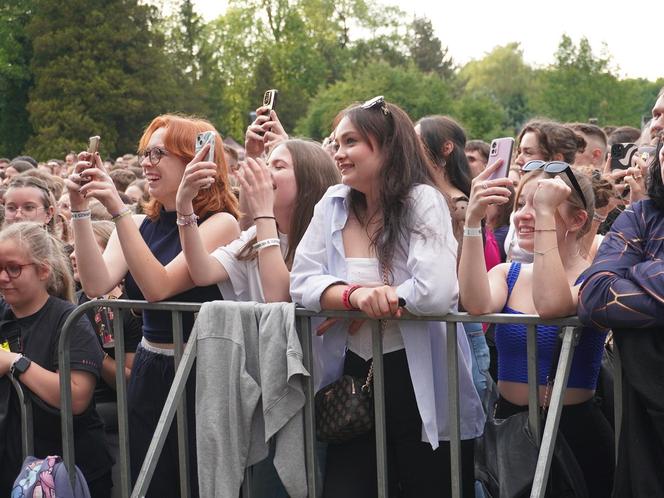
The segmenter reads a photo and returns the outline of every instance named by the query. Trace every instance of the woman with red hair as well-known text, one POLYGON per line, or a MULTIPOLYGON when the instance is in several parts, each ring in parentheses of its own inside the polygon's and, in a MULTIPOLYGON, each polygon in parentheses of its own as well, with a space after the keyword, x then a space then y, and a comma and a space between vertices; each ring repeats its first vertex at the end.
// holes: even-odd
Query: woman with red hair
MULTIPOLYGON (((126 292, 130 299, 157 301, 205 302, 222 298, 217 286, 196 287, 190 276, 185 259, 181 252, 179 229, 199 222, 202 242, 209 252, 234 240, 239 236, 237 201, 231 190, 220 136, 209 121, 175 115, 161 115, 152 121, 140 139, 139 152, 150 196, 143 215, 134 215, 121 199, 98 154, 81 153, 73 173, 67 181, 71 202, 73 231, 77 252, 77 267, 84 292, 91 297, 103 295, 125 280, 126 292), (209 187, 201 189, 193 201, 193 213, 177 213, 175 209, 176 195, 187 163, 199 161, 207 152, 207 147, 194 155, 197 134, 206 131, 216 132, 214 160, 217 166, 215 175, 208 178, 209 187), (116 227, 103 254, 96 243, 90 220, 89 198, 97 198, 111 214, 116 227)), ((172 323, 170 311, 143 311, 143 338, 137 350, 128 389, 131 467, 133 481, 137 478, 174 376, 172 323)), ((148 495, 164 497, 179 495, 178 466, 178 449, 174 431, 170 432, 150 486, 148 495)), ((188 384, 190 448, 192 463, 190 471, 192 494, 197 495, 193 406, 195 392, 192 378, 188 384)), ((186 312, 183 316, 184 340, 187 341, 194 319, 193 314, 186 312)))

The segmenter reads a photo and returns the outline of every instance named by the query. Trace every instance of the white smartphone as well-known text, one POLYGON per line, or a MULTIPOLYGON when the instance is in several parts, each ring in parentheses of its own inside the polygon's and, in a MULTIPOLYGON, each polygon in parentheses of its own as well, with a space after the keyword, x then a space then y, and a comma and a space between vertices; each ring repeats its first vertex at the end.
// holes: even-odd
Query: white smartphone
POLYGON ((206 144, 210 144, 208 154, 205 160, 210 162, 214 162, 215 145, 215 141, 216 133, 213 131, 207 131, 198 134, 196 139, 195 150, 196 155, 206 144))
POLYGON ((488 179, 494 179, 507 177, 509 171, 514 143, 514 139, 510 137, 505 137, 492 140, 487 164, 490 165, 494 163, 499 159, 503 159, 503 163, 488 179))

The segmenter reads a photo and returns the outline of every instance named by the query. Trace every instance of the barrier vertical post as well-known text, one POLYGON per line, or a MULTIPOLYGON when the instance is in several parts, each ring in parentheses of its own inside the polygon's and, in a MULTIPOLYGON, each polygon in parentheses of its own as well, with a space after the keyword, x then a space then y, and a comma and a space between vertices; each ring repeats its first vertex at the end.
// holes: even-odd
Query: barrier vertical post
MULTIPOLYGON (((187 498, 191 495, 190 482, 189 445, 187 411, 187 401, 186 378, 180 399, 177 406, 177 425, 178 449, 180 477, 180 497, 187 498)), ((183 355, 183 338, 182 315, 182 311, 172 311, 172 315, 173 337, 175 346, 174 359, 175 370, 177 370, 183 355)))
POLYGON ((373 390, 375 423, 376 457, 377 473, 377 486, 379 498, 388 498, 388 484, 387 453, 384 394, 385 390, 383 359, 383 348, 380 321, 372 321, 373 369, 373 390))
POLYGON ((535 498, 544 498, 546 493, 546 484, 548 480, 555 447, 556 439, 563 406, 563 398, 569 376, 574 350, 581 331, 581 327, 564 327, 563 332, 563 342, 550 399, 543 435, 530 497, 535 498))
POLYGON ((452 496, 454 498, 461 498, 462 496, 460 425, 460 418, 459 393, 458 386, 459 382, 458 363, 458 348, 457 344, 458 324, 456 321, 449 321, 446 326, 447 344, 448 388, 449 417, 450 437, 450 453, 452 496))
POLYGON ((539 395, 539 376, 538 365, 537 334, 536 325, 531 324, 527 326, 527 339, 528 397, 529 426, 531 433, 539 446, 541 443, 541 427, 539 395))
POLYGON ((316 452, 315 414, 314 405, 315 387, 314 374, 313 353, 311 331, 311 318, 303 315, 301 316, 296 316, 296 328, 302 345, 303 353, 303 363, 310 375, 304 378, 305 401, 304 412, 305 456, 308 490, 310 498, 317 498, 319 495, 319 489, 316 452))
POLYGON ((125 375, 125 354, 124 331, 123 313, 127 311, 116 308, 113 315, 113 331, 115 351, 116 373, 116 388, 118 419, 118 426, 120 470, 120 489, 123 497, 128 497, 131 491, 131 481, 129 473, 130 464, 129 445, 128 417, 127 402, 127 387, 125 375))

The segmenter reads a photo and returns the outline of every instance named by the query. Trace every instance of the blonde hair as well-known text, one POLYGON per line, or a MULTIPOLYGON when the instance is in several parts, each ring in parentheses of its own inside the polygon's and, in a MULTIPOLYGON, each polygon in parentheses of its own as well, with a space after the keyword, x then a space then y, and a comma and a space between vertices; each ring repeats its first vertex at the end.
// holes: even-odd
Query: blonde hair
POLYGON ((41 225, 35 222, 18 222, 4 228, 0 233, 0 241, 12 240, 23 249, 32 263, 45 266, 50 270, 46 289, 49 295, 74 303, 74 282, 70 267, 61 242, 41 225))

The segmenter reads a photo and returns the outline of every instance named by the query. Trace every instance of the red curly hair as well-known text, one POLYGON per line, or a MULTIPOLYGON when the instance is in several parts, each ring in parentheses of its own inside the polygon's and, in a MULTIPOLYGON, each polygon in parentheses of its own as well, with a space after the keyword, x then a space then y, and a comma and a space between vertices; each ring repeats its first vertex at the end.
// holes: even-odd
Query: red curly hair
MULTIPOLYGON (((217 174, 214 182, 210 188, 200 190, 193 201, 194 211, 201 219, 217 212, 228 212, 237 218, 239 214, 239 208, 237 199, 231 189, 228 179, 228 169, 224 158, 222 137, 209 121, 195 117, 170 114, 165 114, 154 118, 144 132, 139 142, 139 152, 145 150, 153 133, 160 128, 165 128, 164 146, 170 153, 178 157, 186 163, 190 162, 195 154, 195 142, 197 134, 206 131, 216 131, 214 161, 217 165, 217 174)), ((144 207, 144 213, 152 220, 156 220, 163 206, 161 202, 151 197, 144 207)))

